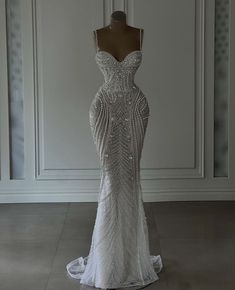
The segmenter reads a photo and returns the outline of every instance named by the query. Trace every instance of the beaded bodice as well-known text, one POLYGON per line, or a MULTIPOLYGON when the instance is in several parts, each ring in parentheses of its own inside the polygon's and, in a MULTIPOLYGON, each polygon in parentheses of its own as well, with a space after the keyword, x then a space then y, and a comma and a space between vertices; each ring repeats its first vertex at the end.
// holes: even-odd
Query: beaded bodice
POLYGON ((140 32, 140 45, 138 50, 135 50, 128 53, 122 61, 117 60, 112 54, 107 51, 99 49, 99 47, 97 35, 97 31, 95 29, 96 39, 96 45, 97 49, 95 57, 97 64, 99 68, 103 74, 104 78, 104 82, 101 87, 107 91, 118 92, 118 91, 123 92, 127 92, 131 91, 137 87, 134 81, 136 71, 140 65, 142 60, 141 29, 140 32))
POLYGON ((104 88, 108 91, 121 91, 123 92, 130 91, 136 88, 135 81, 134 83, 135 74, 139 67, 141 63, 142 57, 142 50, 136 50, 129 53, 122 61, 118 61, 113 55, 106 51, 102 50, 98 50, 96 54, 96 61, 104 77, 104 82, 102 86, 104 88))

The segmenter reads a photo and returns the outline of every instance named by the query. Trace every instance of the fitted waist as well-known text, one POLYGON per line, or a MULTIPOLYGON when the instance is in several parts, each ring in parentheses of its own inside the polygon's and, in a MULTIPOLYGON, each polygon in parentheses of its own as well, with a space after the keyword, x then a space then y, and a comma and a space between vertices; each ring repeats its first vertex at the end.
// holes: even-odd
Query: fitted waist
POLYGON ((130 84, 123 84, 111 82, 104 82, 101 87, 102 88, 106 90, 106 91, 117 92, 128 92, 138 89, 138 87, 134 82, 130 84))

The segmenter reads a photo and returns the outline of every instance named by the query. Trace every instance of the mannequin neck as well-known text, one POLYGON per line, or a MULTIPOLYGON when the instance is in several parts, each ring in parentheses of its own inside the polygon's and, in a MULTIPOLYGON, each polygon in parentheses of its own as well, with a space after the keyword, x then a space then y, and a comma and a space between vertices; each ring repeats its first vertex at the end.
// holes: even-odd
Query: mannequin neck
POLYGON ((117 32, 122 32, 126 30, 127 28, 126 20, 125 19, 119 20, 118 20, 111 18, 111 21, 109 26, 110 30, 110 31, 117 32))

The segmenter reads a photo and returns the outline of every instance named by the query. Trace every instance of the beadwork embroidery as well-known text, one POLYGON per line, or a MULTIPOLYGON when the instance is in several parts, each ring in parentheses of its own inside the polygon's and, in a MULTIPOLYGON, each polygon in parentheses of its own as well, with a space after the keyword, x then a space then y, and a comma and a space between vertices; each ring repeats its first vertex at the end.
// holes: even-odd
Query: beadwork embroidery
POLYGON ((99 89, 91 103, 89 111, 89 118, 92 135, 100 161, 101 177, 96 220, 89 254, 86 258, 81 257, 69 263, 67 269, 71 276, 81 280, 81 284, 93 286, 100 288, 118 288, 130 286, 143 286, 151 283, 159 279, 157 273, 161 271, 163 266, 160 255, 156 256, 150 255, 147 224, 143 206, 140 178, 140 161, 144 138, 150 113, 147 98, 134 81, 135 74, 142 60, 142 53, 141 49, 130 52, 123 60, 119 61, 109 53, 101 50, 97 51, 95 59, 104 77, 104 82, 99 89))

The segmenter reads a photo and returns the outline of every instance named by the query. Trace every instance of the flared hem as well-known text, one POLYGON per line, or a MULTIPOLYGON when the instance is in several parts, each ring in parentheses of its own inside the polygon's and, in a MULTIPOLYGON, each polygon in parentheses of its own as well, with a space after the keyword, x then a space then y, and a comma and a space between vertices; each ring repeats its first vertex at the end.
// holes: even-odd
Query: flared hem
POLYGON ((98 285, 95 283, 84 283, 80 282, 80 284, 81 284, 94 287, 98 288, 107 289, 125 288, 130 287, 128 288, 134 287, 141 286, 139 287, 144 286, 146 286, 153 283, 154 282, 159 280, 159 279, 158 275, 157 278, 155 278, 148 280, 144 282, 131 283, 127 284, 121 284, 114 286, 115 285, 110 286, 98 285))
POLYGON ((107 289, 105 288, 110 289, 123 288, 130 287, 130 288, 138 286, 145 286, 159 280, 159 278, 157 274, 158 273, 162 270, 163 266, 162 260, 160 255, 154 256, 155 255, 150 255, 150 260, 152 265, 154 269, 154 277, 151 278, 145 281, 136 281, 118 284, 119 285, 100 285, 95 282, 90 282, 82 281, 83 274, 85 270, 88 258, 88 256, 84 257, 80 257, 72 261, 66 265, 66 268, 69 275, 73 278, 77 279, 81 279, 80 284, 81 284, 98 288, 107 289))

